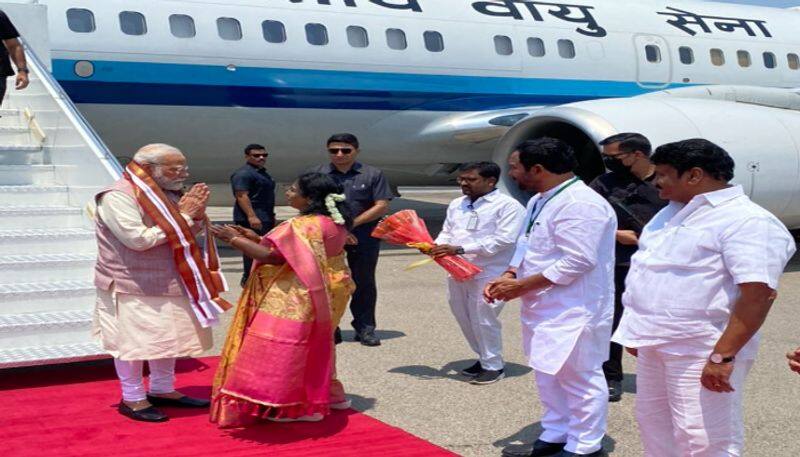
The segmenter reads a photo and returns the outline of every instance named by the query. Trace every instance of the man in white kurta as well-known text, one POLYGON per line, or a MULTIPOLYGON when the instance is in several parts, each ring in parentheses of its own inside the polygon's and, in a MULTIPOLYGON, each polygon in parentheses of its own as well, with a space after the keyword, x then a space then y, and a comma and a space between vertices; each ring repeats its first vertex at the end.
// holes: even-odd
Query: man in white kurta
MULTIPOLYGON (((98 259, 95 272, 97 294, 93 330, 105 349, 114 357, 116 370, 121 383, 122 399, 119 405, 119 412, 136 420, 155 422, 167 420, 167 416, 152 405, 167 405, 189 407, 207 407, 208 401, 186 397, 175 390, 175 357, 198 355, 212 346, 210 329, 202 328, 195 317, 175 267, 165 233, 146 215, 134 196, 132 185, 123 178, 96 196, 98 259), (150 375, 150 390, 145 390, 143 379, 143 363, 149 361, 150 375)), ((184 156, 177 149, 164 145, 148 145, 134 155, 135 161, 147 169, 167 195, 179 190, 187 176, 184 156)), ((208 189, 198 185, 177 204, 192 230, 198 230, 201 224, 195 220, 203 217, 208 196, 208 189)))
POLYGON ((501 275, 509 265, 524 216, 524 208, 517 200, 503 193, 495 187, 501 173, 500 167, 492 162, 477 162, 463 165, 459 171, 458 181, 464 194, 450 203, 442 230, 436 240, 437 246, 432 250, 432 255, 461 255, 483 270, 472 280, 460 282, 448 277, 448 300, 452 311, 471 349, 479 357, 475 363, 461 371, 474 384, 482 385, 494 383, 504 377, 504 364, 502 354, 502 325, 498 318, 505 302, 500 301, 490 304, 483 298, 483 290, 488 281, 501 275))
POLYGON ((489 298, 508 299, 519 296, 522 300, 521 313, 524 351, 535 374, 544 413, 541 422, 543 431, 533 446, 509 446, 502 451, 505 456, 544 456, 603 455, 602 442, 606 429, 608 393, 602 366, 608 355, 613 313, 614 287, 613 283, 616 218, 613 210, 607 202, 572 173, 577 164, 572 148, 559 140, 544 138, 523 143, 509 158, 509 174, 523 189, 537 192, 528 204, 526 219, 508 272, 490 284, 486 292, 489 298))
POLYGON ((742 414, 742 396, 745 380, 756 356, 759 340, 758 331, 770 308, 784 267, 795 251, 795 243, 784 225, 774 216, 750 200, 741 187, 727 184, 733 178, 734 162, 723 149, 705 140, 689 140, 661 146, 653 156, 661 197, 671 202, 644 227, 637 251, 632 258, 623 301, 626 308, 613 340, 638 355, 636 414, 646 457, 709 457, 742 455, 744 440, 742 414))

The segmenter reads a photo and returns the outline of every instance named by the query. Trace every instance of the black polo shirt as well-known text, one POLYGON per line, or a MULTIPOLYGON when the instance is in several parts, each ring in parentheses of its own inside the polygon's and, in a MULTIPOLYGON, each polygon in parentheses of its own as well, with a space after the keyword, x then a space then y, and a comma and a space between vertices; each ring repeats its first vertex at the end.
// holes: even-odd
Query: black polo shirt
MULTIPOLYGON (((363 213, 374 205, 377 200, 392 200, 394 196, 387 180, 381 170, 372 166, 356 162, 351 169, 345 173, 341 172, 331 163, 314 167, 308 171, 329 174, 335 181, 343 186, 347 201, 354 218, 363 213)), ((355 228, 352 233, 360 240, 368 240, 373 229, 379 221, 374 221, 355 228)))
MULTIPOLYGON (((268 228, 274 225, 275 219, 274 209, 275 203, 275 193, 276 185, 274 181, 264 168, 257 167, 246 163, 245 165, 233 173, 230 180, 234 196, 236 192, 246 191, 250 200, 254 211, 264 226, 268 228)), ((234 221, 247 221, 247 214, 236 203, 234 207, 234 221)))
MULTIPOLYGON (((640 235, 644 226, 668 203, 658 197, 658 190, 653 183, 654 175, 643 181, 629 173, 618 173, 610 172, 596 178, 589 186, 606 199, 615 211, 618 221, 618 230, 632 230, 640 235)), ((624 245, 616 243, 616 265, 629 266, 631 256, 638 250, 637 246, 624 245)))
MULTIPOLYGON (((2 11, 0 11, 0 40, 6 40, 15 38, 19 38, 20 35, 6 14, 2 11)), ((13 76, 15 73, 11 65, 8 51, 3 44, 0 48, 0 76, 4 77, 13 76)))

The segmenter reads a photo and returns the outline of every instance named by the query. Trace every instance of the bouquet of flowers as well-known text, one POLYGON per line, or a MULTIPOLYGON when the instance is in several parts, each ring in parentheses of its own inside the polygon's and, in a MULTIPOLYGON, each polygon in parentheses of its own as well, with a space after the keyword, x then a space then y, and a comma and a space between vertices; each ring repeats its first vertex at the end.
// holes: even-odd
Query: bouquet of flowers
MULTIPOLYGON (((428 231, 424 220, 420 218, 414 210, 402 210, 382 220, 372 232, 372 236, 393 244, 404 245, 418 249, 423 253, 428 254, 434 246, 434 241, 428 231)), ((441 266, 457 281, 466 281, 472 279, 483 270, 461 257, 456 255, 443 256, 432 259, 441 266)))

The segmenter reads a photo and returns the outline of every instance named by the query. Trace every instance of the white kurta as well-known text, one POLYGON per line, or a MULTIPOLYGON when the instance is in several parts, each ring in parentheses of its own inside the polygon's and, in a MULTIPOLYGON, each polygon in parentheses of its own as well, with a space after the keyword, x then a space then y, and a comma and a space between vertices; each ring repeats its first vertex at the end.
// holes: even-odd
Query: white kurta
POLYGON ((745 283, 762 283, 777 290, 779 278, 795 250, 795 243, 789 232, 777 218, 748 199, 739 185, 696 196, 687 205, 673 202, 657 214, 644 229, 640 238, 639 250, 632 258, 623 301, 626 308, 614 338, 620 344, 638 349, 636 415, 639 422, 645 457, 696 457, 741 456, 744 446, 742 399, 746 378, 757 354, 759 339, 757 334, 737 353, 730 381, 735 391, 731 393, 718 393, 705 389, 700 382, 702 371, 717 342, 726 328, 739 294, 738 285, 745 283))
POLYGON ((534 370, 544 413, 541 419, 543 431, 538 439, 552 443, 565 443, 565 450, 578 454, 590 454, 601 449, 607 426, 608 392, 601 365, 608 358, 613 314, 614 286, 613 282, 616 223, 614 211, 604 199, 580 180, 572 180, 531 199, 528 206, 528 216, 511 265, 518 267, 518 278, 541 274, 553 283, 551 287, 523 295, 521 312, 524 349, 534 370))
POLYGON ((555 285, 523 295, 521 312, 524 348, 531 367, 538 371, 552 375, 557 373, 572 355, 573 370, 594 369, 608 359, 614 303, 614 258, 616 219, 613 210, 605 200, 581 181, 572 184, 566 183, 542 195, 538 194, 529 201, 526 221, 523 227, 511 265, 518 268, 518 278, 542 274, 555 285), (532 212, 538 201, 537 213, 541 210, 532 225, 530 232, 525 234, 534 216, 532 212))
POLYGON ((436 244, 448 244, 464 247, 465 258, 484 270, 475 279, 463 282, 448 279, 448 300, 452 311, 470 347, 478 356, 482 367, 487 370, 499 370, 503 369, 502 350, 502 325, 498 318, 504 304, 500 302, 489 304, 483 299, 483 290, 488 281, 497 277, 507 268, 513 254, 515 244, 524 216, 524 209, 521 204, 511 197, 496 190, 472 202, 467 196, 455 199, 450 203, 442 230, 436 240, 436 244))
MULTIPOLYGON (((211 330, 200 326, 192 310, 187 296, 146 296, 117 293, 98 289, 93 321, 93 334, 100 339, 103 346, 113 357, 123 360, 148 360, 198 355, 212 347, 211 330)), ((168 242, 165 233, 158 226, 148 227, 144 222, 144 213, 135 200, 122 192, 112 191, 105 193, 97 207, 96 215, 123 244, 133 250, 142 251, 168 242)), ((184 216, 190 224, 194 225, 190 217, 184 216)))

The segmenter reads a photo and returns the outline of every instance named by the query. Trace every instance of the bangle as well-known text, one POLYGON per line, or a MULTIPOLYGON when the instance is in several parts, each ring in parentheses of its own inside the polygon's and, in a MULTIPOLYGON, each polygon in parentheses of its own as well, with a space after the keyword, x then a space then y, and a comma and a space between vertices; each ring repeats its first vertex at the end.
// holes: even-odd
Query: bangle
POLYGON ((17 71, 20 72, 26 73, 30 73, 30 70, 26 68, 18 68, 17 71))
POLYGON ((230 245, 233 246, 234 244, 234 240, 238 238, 240 238, 242 237, 238 235, 233 237, 228 241, 229 246, 230 245))

